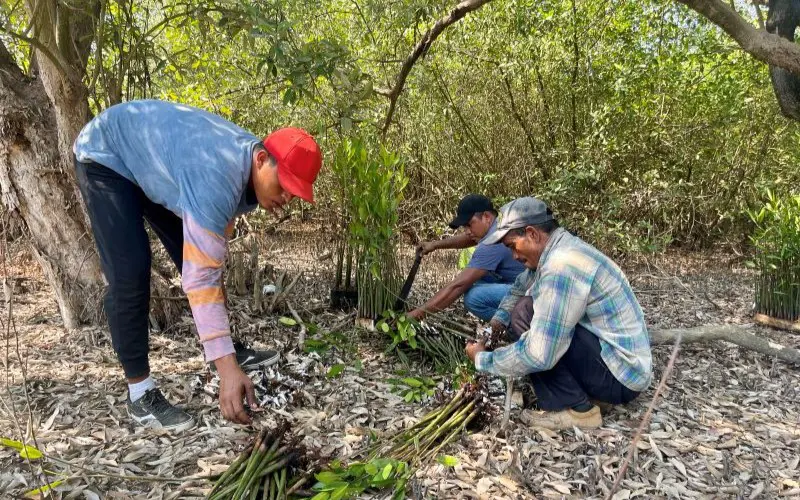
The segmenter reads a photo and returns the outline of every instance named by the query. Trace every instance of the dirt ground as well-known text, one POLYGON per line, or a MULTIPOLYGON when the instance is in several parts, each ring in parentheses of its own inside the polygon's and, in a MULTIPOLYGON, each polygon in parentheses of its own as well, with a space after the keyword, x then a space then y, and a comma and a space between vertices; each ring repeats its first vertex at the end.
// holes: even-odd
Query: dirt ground
MULTIPOLYGON (((69 332, 63 330, 51 293, 31 259, 18 250, 11 261, 10 280, 14 285, 13 328, 8 328, 8 309, 3 305, 2 387, 0 391, 0 436, 17 439, 34 431, 39 448, 59 460, 48 467, 68 478, 56 489, 59 498, 189 498, 203 495, 210 483, 187 477, 221 472, 254 434, 253 428, 229 424, 221 419, 213 394, 215 381, 203 361, 188 312, 163 332, 151 334, 151 365, 158 384, 170 400, 186 407, 199 421, 193 430, 177 436, 132 426, 125 413, 126 388, 106 331, 98 327, 69 332), (28 387, 22 385, 24 367, 28 387)), ((757 498, 800 497, 800 368, 723 343, 685 345, 616 498, 757 498)), ((233 297, 232 316, 238 334, 256 346, 281 349, 284 363, 271 373, 271 390, 261 396, 266 408, 256 416, 255 427, 274 425, 278 419, 287 419, 305 446, 324 458, 351 457, 371 431, 379 435, 401 428, 430 408, 433 402, 407 404, 387 381, 405 369, 416 375, 437 375, 423 366, 403 366, 396 357, 383 353, 388 342, 376 333, 355 330, 347 313, 325 310, 331 277, 331 260, 320 259, 329 244, 323 241, 308 246, 310 235, 279 231, 274 244, 263 244, 262 261, 291 274, 304 273, 291 298, 302 319, 320 326, 315 338, 322 352, 310 354, 297 350, 297 329, 277 322, 282 313, 260 316, 249 311, 248 297, 233 297), (328 378, 329 368, 337 363, 346 366, 340 376, 328 378)), ((407 493, 415 498, 523 498, 604 497, 612 484, 655 389, 655 384, 634 402, 609 411, 600 430, 552 432, 531 429, 517 421, 520 408, 516 398, 508 428, 501 430, 499 420, 464 436, 445 451, 460 460, 455 468, 433 463, 419 469, 407 493)), ((728 255, 670 253, 662 256, 629 258, 621 262, 641 302, 651 327, 686 327, 727 323, 749 324, 752 313, 752 276, 741 259, 728 255)), ((28 467, 12 449, 0 448, 0 497, 13 497, 38 486, 28 467)), ((425 258, 411 300, 417 303, 455 273, 455 254, 444 253, 425 258)), ((786 345, 800 347, 800 335, 753 326, 752 331, 786 345)), ((655 381, 661 377, 671 346, 654 348, 655 381)), ((492 400, 502 407, 503 392, 495 391, 492 400)), ((408 270, 410 249, 406 249, 401 267, 408 270)), ((463 318, 460 306, 451 311, 454 318, 463 318)))

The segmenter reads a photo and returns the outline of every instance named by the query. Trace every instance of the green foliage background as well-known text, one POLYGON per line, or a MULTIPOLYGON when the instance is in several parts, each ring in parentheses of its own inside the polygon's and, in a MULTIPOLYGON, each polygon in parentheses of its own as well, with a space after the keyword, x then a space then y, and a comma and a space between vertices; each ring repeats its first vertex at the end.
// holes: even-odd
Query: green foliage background
MULTIPOLYGON (((676 2, 603 0, 495 0, 448 28, 410 73, 385 145, 402 156, 410 181, 400 215, 402 231, 428 237, 442 230, 458 198, 468 192, 484 192, 500 203, 529 193, 549 201, 568 226, 608 251, 659 251, 671 244, 696 248, 718 243, 744 243, 752 226, 745 211, 759 206, 768 188, 780 198, 799 184, 800 127, 780 116, 766 67, 740 51, 728 37, 676 2)), ((260 135, 289 124, 305 127, 319 138, 330 164, 333 152, 345 136, 377 136, 389 103, 382 91, 391 87, 403 61, 426 30, 456 3, 424 0, 218 1, 180 2, 164 0, 145 0, 132 3, 104 2, 103 19, 86 79, 95 111, 127 99, 154 97, 175 100, 216 111, 260 135)), ((321 178, 319 214, 336 218, 333 175, 326 171, 321 178)), ((20 10, 4 4, 2 15, 7 26, 21 29, 27 24, 20 10)), ((25 68, 26 44, 3 37, 25 68)))

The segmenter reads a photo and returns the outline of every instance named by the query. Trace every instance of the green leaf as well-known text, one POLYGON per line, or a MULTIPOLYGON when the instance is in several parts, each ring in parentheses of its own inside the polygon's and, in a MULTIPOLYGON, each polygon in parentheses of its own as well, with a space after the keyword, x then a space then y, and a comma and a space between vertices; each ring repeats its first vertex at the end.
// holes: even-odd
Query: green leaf
POLYGON ((364 468, 364 471, 368 474, 373 476, 377 474, 378 470, 377 466, 373 463, 371 462, 367 464, 366 464, 364 468))
POLYGON ((381 330, 385 333, 389 333, 390 329, 389 325, 385 322, 382 322, 380 326, 381 330))
POLYGON ((409 377, 410 378, 403 378, 402 380, 404 383, 410 387, 417 388, 422 387, 423 383, 419 380, 418 379, 409 377))
POLYGON ((345 366, 344 364, 334 364, 328 371, 326 375, 327 378, 334 378, 338 376, 344 370, 345 366))
POLYGON ((328 484, 336 482, 341 481, 341 475, 337 474, 330 471, 323 471, 316 474, 315 477, 320 483, 328 484))
POLYGON ((329 500, 330 498, 330 493, 326 491, 325 492, 321 492, 312 497, 311 500, 329 500))
POLYGON ((391 473, 392 469, 392 464, 386 464, 382 471, 382 476, 384 480, 388 479, 391 473))
POLYGON ((34 489, 29 491, 24 494, 25 497, 31 498, 42 497, 47 494, 50 490, 55 488, 64 482, 64 480, 56 480, 58 481, 53 481, 39 488, 34 489))
POLYGON ((331 500, 339 500, 345 497, 346 494, 348 490, 349 484, 344 484, 338 488, 331 494, 330 499, 331 500))
POLYGON ((447 467, 453 467, 457 466, 461 461, 456 457, 448 455, 441 455, 436 459, 439 463, 447 467))
POLYGON ((404 398, 405 402, 411 402, 415 395, 413 391, 409 391, 405 394, 404 398))
POLYGON ((286 326, 293 326, 297 325, 297 323, 294 319, 287 317, 280 317, 278 321, 282 324, 286 326))
POLYGON ((33 446, 23 445, 22 442, 6 438, 0 438, 0 445, 6 446, 17 450, 22 458, 26 458, 30 460, 36 460, 40 459, 44 456, 43 453, 33 446))

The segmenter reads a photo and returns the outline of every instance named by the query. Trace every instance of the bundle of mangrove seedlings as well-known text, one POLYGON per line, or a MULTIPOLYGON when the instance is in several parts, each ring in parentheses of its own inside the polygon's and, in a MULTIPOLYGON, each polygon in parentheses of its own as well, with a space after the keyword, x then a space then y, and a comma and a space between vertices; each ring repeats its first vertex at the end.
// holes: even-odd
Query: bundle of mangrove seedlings
POLYGON ((215 500, 232 499, 284 499, 302 486, 306 479, 303 474, 298 474, 301 456, 297 442, 287 438, 287 425, 283 424, 271 431, 261 430, 256 438, 218 479, 206 498, 215 500))
POLYGON ((425 463, 436 457, 444 447, 453 442, 472 424, 478 425, 480 420, 485 421, 495 412, 489 402, 484 378, 476 378, 474 382, 466 383, 449 399, 443 399, 439 406, 425 415, 414 425, 378 443, 369 450, 369 458, 384 457, 414 465, 425 463))
POLYGON ((767 203, 757 212, 751 212, 750 217, 756 227, 751 239, 756 251, 754 259, 750 264, 758 271, 755 286, 755 312, 774 319, 793 322, 800 320, 800 195, 779 198, 769 192, 767 203))
POLYGON ((395 351, 400 358, 407 362, 410 354, 418 354, 423 358, 431 362, 436 370, 441 373, 453 373, 458 367, 466 362, 465 349, 465 341, 474 339, 468 328, 446 319, 445 317, 438 318, 432 323, 419 323, 404 314, 399 314, 389 310, 384 313, 383 318, 376 326, 379 330, 389 335, 392 341, 387 351, 395 351))

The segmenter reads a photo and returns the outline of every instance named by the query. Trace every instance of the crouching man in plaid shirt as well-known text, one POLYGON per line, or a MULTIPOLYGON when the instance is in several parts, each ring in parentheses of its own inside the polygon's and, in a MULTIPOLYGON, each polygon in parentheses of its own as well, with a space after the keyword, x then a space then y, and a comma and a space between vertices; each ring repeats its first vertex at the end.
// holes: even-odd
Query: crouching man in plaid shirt
POLYGON ((526 197, 515 200, 501 208, 495 232, 486 237, 486 244, 502 243, 512 250, 514 257, 534 272, 531 286, 515 306, 510 323, 512 339, 518 335, 516 343, 489 352, 481 342, 467 345, 467 354, 479 370, 502 376, 529 375, 536 394, 540 411, 525 410, 520 418, 528 425, 557 430, 575 427, 596 428, 602 425, 601 412, 595 402, 623 404, 632 400, 649 386, 652 376, 651 348, 642 310, 624 274, 614 262, 595 248, 560 227, 547 206, 536 198, 526 197), (519 324, 528 325, 527 331, 520 331, 519 324))

